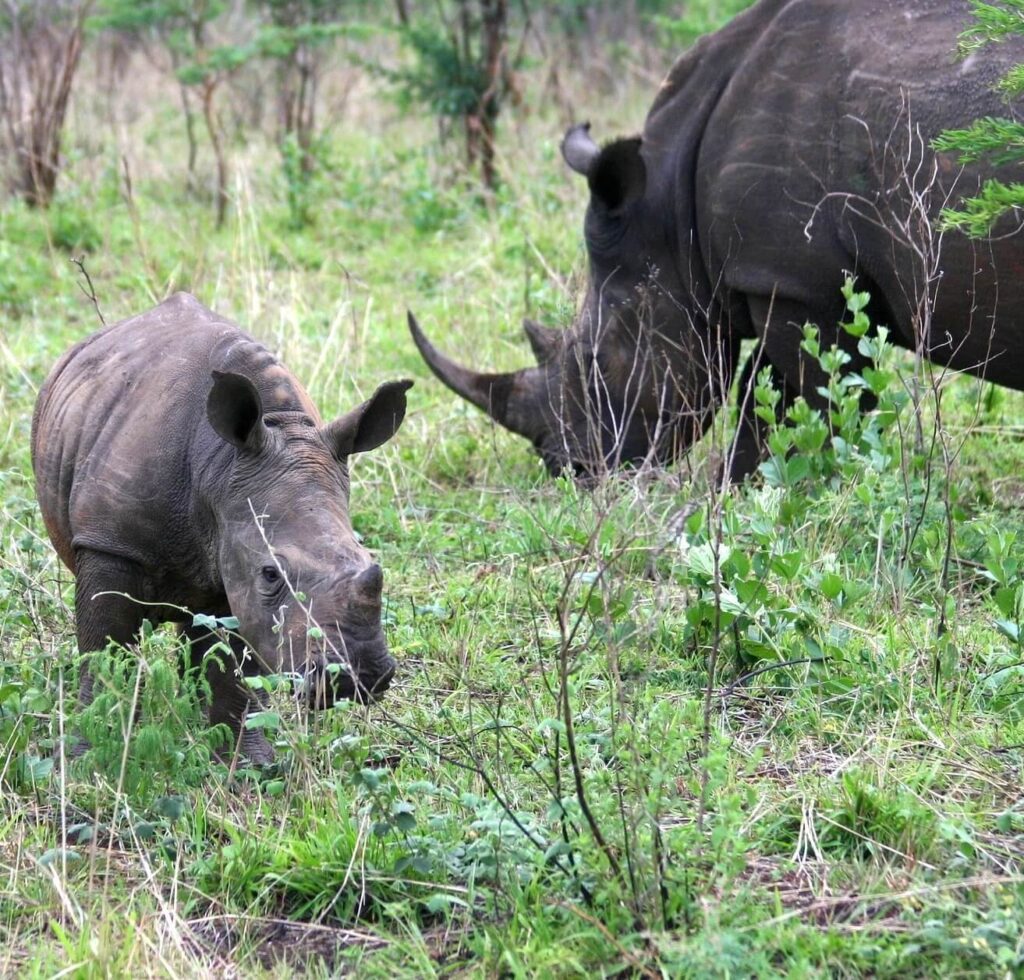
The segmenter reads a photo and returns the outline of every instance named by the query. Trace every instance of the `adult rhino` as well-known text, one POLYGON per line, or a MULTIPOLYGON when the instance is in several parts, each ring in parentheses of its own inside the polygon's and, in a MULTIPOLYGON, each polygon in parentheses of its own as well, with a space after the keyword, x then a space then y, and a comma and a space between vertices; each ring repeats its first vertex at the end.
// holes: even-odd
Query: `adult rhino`
POLYGON ((932 360, 1021 390, 1024 384, 1024 236, 1008 224, 982 243, 955 232, 932 238, 939 209, 975 192, 992 171, 931 152, 930 142, 942 129, 966 127, 974 118, 1010 112, 992 88, 1009 65, 1024 61, 1022 45, 1004 42, 957 61, 955 40, 969 22, 967 2, 946 0, 762 0, 718 32, 703 39, 675 64, 648 114, 641 137, 595 146, 585 125, 570 129, 561 145, 564 159, 589 182, 590 199, 584 223, 590 284, 575 325, 567 333, 524 323, 538 366, 503 374, 480 373, 454 363, 433 347, 409 314, 413 337, 432 371, 453 390, 535 445, 550 470, 598 471, 623 462, 669 461, 702 435, 730 390, 743 338, 758 341, 739 384, 740 416, 726 471, 733 481, 748 476, 764 456, 764 437, 753 411, 753 365, 770 368, 784 408, 799 394, 820 409, 823 373, 800 349, 803 323, 819 326, 824 347, 835 342, 851 355, 851 372, 864 365, 855 342, 837 326, 845 310, 840 288, 848 271, 871 296, 868 314, 891 327, 891 340, 932 360))
MULTIPOLYGON (((110 639, 126 645, 136 640, 143 620, 178 622, 191 643, 192 662, 198 667, 218 636, 193 624, 188 610, 238 618, 238 636, 232 638, 234 664, 208 659, 209 722, 228 724, 243 755, 259 763, 274 756, 263 734, 243 727, 247 711, 262 700, 244 683, 244 675, 284 671, 301 673, 310 703, 326 707, 338 696, 364 700, 383 692, 396 670, 381 629, 382 570, 354 535, 348 512, 348 456, 376 448, 394 434, 404 417, 409 380, 384 384, 363 404, 326 425, 297 379, 265 348, 231 322, 211 312, 190 295, 179 293, 148 312, 105 328, 74 346, 59 360, 40 391, 33 420, 32 451, 36 490, 47 531, 60 557, 76 577, 76 626, 80 652, 100 650, 110 639)), ((92 700, 92 675, 83 664, 80 701, 92 700)))

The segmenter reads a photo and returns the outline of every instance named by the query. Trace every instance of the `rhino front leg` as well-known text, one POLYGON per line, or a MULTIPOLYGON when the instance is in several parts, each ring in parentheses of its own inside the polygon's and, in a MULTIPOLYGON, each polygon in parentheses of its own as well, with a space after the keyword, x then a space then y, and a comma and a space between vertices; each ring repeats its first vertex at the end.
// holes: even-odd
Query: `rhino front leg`
MULTIPOLYGON (((76 592, 75 605, 76 631, 80 656, 104 649, 111 640, 126 647, 137 641, 146 609, 133 599, 141 596, 143 577, 142 568, 134 562, 106 553, 80 548, 75 555, 76 592)), ((93 676, 84 655, 80 666, 78 702, 81 709, 90 705, 93 699, 93 676)), ((89 744, 80 738, 71 748, 71 755, 78 757, 88 750, 89 744)))
MULTIPOLYGON (((738 483, 754 473, 767 454, 767 438, 771 427, 755 415, 756 403, 753 390, 757 374, 765 367, 770 368, 772 384, 781 396, 775 407, 776 422, 781 424, 787 411, 801 395, 813 409, 827 415, 830 406, 827 396, 820 393, 828 387, 829 378, 817 359, 802 349, 804 324, 811 323, 817 326, 820 349, 825 352, 836 345, 850 357, 843 370, 847 373, 859 372, 869 362, 857 349, 857 341, 839 327, 844 312, 842 302, 820 309, 811 309, 801 303, 780 299, 751 298, 748 302, 752 321, 759 337, 758 344, 744 368, 739 385, 741 411, 738 427, 730 453, 729 480, 738 483)), ((875 405, 874 395, 864 392, 861 396, 861 411, 870 411, 875 405)))
POLYGON ((793 397, 783 377, 763 356, 763 350, 760 342, 751 353, 744 366, 738 385, 739 410, 737 427, 726 459, 723 465, 728 475, 728 483, 740 483, 755 473, 759 465, 767 456, 767 441, 771 426, 755 414, 756 403, 754 392, 758 374, 766 367, 771 371, 771 383, 781 396, 775 407, 776 423, 781 423, 793 397))
POLYGON ((232 738, 230 749, 226 754, 228 761, 236 752, 253 763, 264 765, 274 760, 273 748, 261 730, 244 728, 244 723, 248 713, 265 709, 269 702, 266 692, 253 690, 244 683, 244 675, 258 673, 251 656, 246 657, 244 644, 239 637, 230 637, 231 654, 223 650, 207 657, 212 647, 222 638, 204 628, 184 627, 183 631, 190 643, 190 656, 193 669, 200 670, 205 659, 205 675, 210 691, 210 699, 206 709, 210 726, 224 724, 229 728, 232 738))

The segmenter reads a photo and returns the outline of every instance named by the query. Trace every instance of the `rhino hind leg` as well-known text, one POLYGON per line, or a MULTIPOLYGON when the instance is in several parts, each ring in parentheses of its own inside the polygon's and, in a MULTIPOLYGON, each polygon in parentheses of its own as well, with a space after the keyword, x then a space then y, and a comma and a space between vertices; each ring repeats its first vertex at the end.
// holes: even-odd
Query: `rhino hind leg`
POLYGON ((238 665, 247 663, 243 642, 236 636, 229 638, 232 651, 230 657, 223 651, 208 657, 211 648, 221 641, 221 637, 207 629, 187 626, 182 631, 189 641, 191 666, 193 670, 201 670, 205 661, 205 675, 209 690, 209 702, 206 707, 208 720, 211 726, 223 724, 229 728, 232 738, 231 744, 220 754, 228 763, 236 753, 255 764, 268 764, 274 760, 274 750, 261 730, 244 728, 244 722, 250 712, 264 710, 270 702, 265 691, 253 691, 245 683, 238 665))
MULTIPOLYGON (((111 640, 126 647, 138 640, 146 608, 130 598, 141 594, 143 572, 136 563, 110 554, 89 549, 77 549, 75 555, 76 584, 75 613, 79 654, 83 655, 104 649, 111 640)), ((83 659, 80 665, 78 703, 80 709, 92 704, 94 681, 87 659, 83 659)), ((79 738, 70 746, 70 756, 82 756, 90 747, 86 740, 79 738)))

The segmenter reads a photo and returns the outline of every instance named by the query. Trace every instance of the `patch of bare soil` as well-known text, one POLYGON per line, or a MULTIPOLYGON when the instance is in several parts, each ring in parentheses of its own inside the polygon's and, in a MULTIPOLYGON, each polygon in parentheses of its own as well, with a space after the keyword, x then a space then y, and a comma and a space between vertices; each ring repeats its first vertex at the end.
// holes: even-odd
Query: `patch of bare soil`
POLYGON ((869 896, 836 890, 829 884, 828 863, 813 861, 790 862, 784 859, 772 857, 758 857, 752 859, 739 879, 749 885, 775 893, 783 910, 821 927, 882 928, 888 931, 897 931, 903 928, 900 904, 883 896, 869 896))
POLYGON ((283 966, 300 975, 311 961, 317 960, 332 974, 340 965, 341 954, 357 946, 367 950, 377 950, 387 945, 387 941, 369 931, 350 928, 277 919, 221 914, 192 919, 188 922, 193 940, 206 956, 215 956, 228 970, 224 977, 233 975, 227 965, 237 952, 247 951, 265 970, 283 966))

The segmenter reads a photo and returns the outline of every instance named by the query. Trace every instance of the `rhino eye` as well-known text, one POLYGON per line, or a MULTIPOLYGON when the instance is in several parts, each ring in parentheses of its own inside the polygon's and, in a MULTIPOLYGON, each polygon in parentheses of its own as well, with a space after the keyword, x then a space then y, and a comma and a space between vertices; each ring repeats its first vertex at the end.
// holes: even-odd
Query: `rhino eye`
POLYGON ((281 579, 280 571, 273 565, 264 565, 261 570, 261 576, 264 582, 269 585, 275 585, 279 583, 281 579))
POLYGON ((271 417, 264 417, 263 421, 265 426, 269 428, 279 427, 280 421, 278 419, 271 417))

